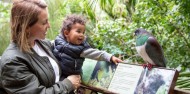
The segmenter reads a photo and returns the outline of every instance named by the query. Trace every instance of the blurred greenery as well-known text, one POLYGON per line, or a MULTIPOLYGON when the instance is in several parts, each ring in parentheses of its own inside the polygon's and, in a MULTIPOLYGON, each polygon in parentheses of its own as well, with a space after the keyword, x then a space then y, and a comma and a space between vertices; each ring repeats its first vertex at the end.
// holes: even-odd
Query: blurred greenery
POLYGON ((1 43, 0 50, 0 56, 3 52, 5 48, 6 50, 6 48, 8 45, 10 41, 10 28, 9 23, 10 13, 10 9, 11 5, 9 3, 3 2, 0 1, 0 45, 1 43))
MULTIPOLYGON (((190 39, 189 41, 190 34, 189 30, 190 26, 190 13, 189 11, 190 7, 189 0, 73 0, 46 0, 48 5, 49 13, 49 19, 51 26, 48 32, 47 38, 53 40, 59 33, 63 19, 68 15, 74 13, 83 15, 88 19, 88 23, 86 25, 86 33, 92 46, 101 50, 104 50, 110 53, 120 56, 128 62, 144 62, 137 54, 134 43, 134 38, 132 35, 135 29, 140 28, 144 28, 153 34, 157 38, 159 42, 162 46, 167 60, 168 61, 167 66, 171 68, 178 68, 182 71, 188 71, 190 66, 190 39)), ((10 32, 9 19, 10 13, 11 3, 0 2, 0 41, 1 45, 0 56, 9 43, 10 41, 10 32)))
MULTIPOLYGON (((68 15, 73 13, 77 14, 81 14, 88 19, 86 26, 86 36, 87 34, 89 43, 94 47, 100 49, 119 56, 127 62, 131 63, 138 62, 143 62, 142 58, 138 57, 135 49, 135 45, 134 38, 132 35, 135 29, 139 28, 143 28, 147 30, 153 34, 157 38, 159 42, 162 46, 165 55, 168 62, 166 67, 172 68, 176 68, 182 72, 188 73, 188 75, 185 75, 185 78, 189 77, 190 65, 190 31, 190 11, 189 13, 190 5, 190 0, 46 0, 48 5, 49 13, 49 19, 51 26, 47 34, 47 38, 53 40, 59 33, 63 19, 68 15)), ((1 46, 0 51, 0 57, 3 52, 10 42, 10 29, 9 20, 10 16, 11 0, 7 4, 7 0, 0 0, 0 42, 1 46)), ((179 82, 184 80, 179 79, 177 85, 180 84, 179 82)))

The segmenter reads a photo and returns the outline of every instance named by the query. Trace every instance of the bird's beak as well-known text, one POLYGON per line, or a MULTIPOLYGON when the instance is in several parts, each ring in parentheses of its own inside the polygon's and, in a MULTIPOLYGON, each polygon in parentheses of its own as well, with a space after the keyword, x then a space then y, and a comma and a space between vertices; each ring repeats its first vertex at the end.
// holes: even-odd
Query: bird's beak
POLYGON ((133 37, 137 36, 135 35, 137 34, 133 33, 133 37))

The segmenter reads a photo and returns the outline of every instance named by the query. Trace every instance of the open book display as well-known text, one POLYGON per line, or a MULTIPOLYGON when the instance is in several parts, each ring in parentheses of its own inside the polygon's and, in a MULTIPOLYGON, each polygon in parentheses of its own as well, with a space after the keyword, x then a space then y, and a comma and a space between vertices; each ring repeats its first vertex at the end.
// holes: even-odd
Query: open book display
POLYGON ((81 87, 86 88, 83 90, 83 94, 92 94, 92 92, 107 93, 131 94, 172 94, 174 89, 175 83, 177 79, 179 73, 175 69, 157 68, 152 68, 151 70, 145 69, 141 66, 132 64, 120 63, 116 66, 115 64, 103 61, 97 61, 89 59, 85 59, 85 61, 83 65, 83 74, 82 78, 83 84, 81 87))

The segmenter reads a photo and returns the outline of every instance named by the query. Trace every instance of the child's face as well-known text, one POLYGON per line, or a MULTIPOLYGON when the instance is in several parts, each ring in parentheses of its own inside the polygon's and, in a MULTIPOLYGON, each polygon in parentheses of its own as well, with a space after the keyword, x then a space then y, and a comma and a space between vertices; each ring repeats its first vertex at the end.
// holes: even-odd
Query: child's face
POLYGON ((68 42, 74 44, 78 45, 82 43, 84 41, 85 37, 84 32, 85 34, 85 26, 81 24, 77 23, 73 25, 70 31, 64 31, 64 34, 68 42))

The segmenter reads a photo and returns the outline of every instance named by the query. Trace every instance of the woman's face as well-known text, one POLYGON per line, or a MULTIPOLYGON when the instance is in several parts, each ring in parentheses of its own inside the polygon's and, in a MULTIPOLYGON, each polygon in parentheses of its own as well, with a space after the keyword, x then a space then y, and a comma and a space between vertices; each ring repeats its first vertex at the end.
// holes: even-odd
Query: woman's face
POLYGON ((50 28, 50 25, 48 21, 48 13, 47 9, 42 9, 40 14, 38 16, 38 20, 33 26, 29 27, 28 31, 29 31, 30 34, 29 39, 31 43, 34 43, 35 40, 45 39, 45 37, 47 33, 47 29, 50 28))
POLYGON ((84 32, 85 34, 85 26, 81 24, 77 23, 73 25, 70 31, 65 31, 64 34, 68 42, 72 43, 73 44, 79 45, 84 41, 85 37, 84 32))

